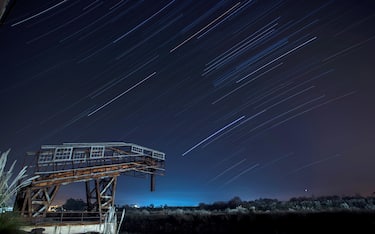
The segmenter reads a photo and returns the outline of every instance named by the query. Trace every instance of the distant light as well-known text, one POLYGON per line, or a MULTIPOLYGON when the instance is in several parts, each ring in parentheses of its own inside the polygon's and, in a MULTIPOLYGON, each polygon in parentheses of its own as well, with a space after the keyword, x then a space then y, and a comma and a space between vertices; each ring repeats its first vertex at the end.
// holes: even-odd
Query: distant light
POLYGON ((135 208, 139 208, 139 205, 137 204, 133 204, 131 205, 130 206, 130 207, 135 208))
POLYGON ((306 192, 308 192, 308 189, 306 188, 303 190, 306 192))

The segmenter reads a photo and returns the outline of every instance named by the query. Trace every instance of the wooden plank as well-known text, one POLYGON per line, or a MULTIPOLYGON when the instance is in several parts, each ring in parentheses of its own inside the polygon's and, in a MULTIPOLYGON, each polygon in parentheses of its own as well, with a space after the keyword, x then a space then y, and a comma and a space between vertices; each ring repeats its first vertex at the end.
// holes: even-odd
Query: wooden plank
POLYGON ((112 202, 111 206, 114 206, 115 197, 116 189, 117 185, 116 187, 117 183, 117 177, 118 176, 114 177, 114 180, 112 190, 112 202))

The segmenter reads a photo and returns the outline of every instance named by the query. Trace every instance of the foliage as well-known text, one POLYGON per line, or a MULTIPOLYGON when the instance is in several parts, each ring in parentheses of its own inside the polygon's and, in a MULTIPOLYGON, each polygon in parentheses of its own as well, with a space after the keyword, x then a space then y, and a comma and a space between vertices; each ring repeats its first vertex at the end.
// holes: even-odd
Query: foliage
POLYGON ((243 201, 238 197, 233 198, 227 202, 220 201, 210 204, 200 203, 197 207, 197 209, 203 209, 211 211, 221 211, 237 209, 238 207, 242 207, 252 212, 282 211, 321 211, 344 210, 375 210, 375 196, 369 197, 364 197, 358 195, 354 196, 347 196, 343 197, 337 196, 305 197, 292 198, 288 201, 279 201, 276 199, 263 198, 252 201, 243 201))
MULTIPOLYGON (((21 188, 30 184, 33 179, 38 178, 36 176, 26 179, 26 174, 27 166, 23 167, 20 172, 13 177, 13 172, 15 165, 16 161, 15 160, 7 172, 5 169, 8 153, 9 155, 10 150, 9 150, 1 154, 0 163, 0 208, 3 208, 9 205, 10 200, 15 197, 17 193, 21 188)), ((0 214, 0 233, 22 233, 17 229, 23 224, 22 218, 16 214, 12 212, 6 212, 0 214)))
POLYGON ((235 208, 241 205, 242 203, 242 201, 240 197, 236 196, 237 197, 234 197, 230 200, 228 202, 228 208, 234 209, 235 208))
POLYGON ((22 233, 19 229, 19 227, 23 225, 23 221, 21 217, 12 212, 6 212, 0 214, 0 233, 4 234, 9 233, 9 234, 18 233, 22 233))
POLYGON ((10 148, 9 150, 3 153, 2 154, 0 160, 0 207, 2 207, 6 206, 9 202, 17 193, 21 188, 30 184, 33 179, 37 178, 37 176, 32 177, 27 179, 25 179, 27 175, 26 174, 27 166, 23 167, 20 172, 16 175, 14 179, 12 181, 11 179, 13 175, 13 171, 16 161, 14 161, 9 170, 5 172, 5 166, 7 161, 7 157, 10 151, 10 148))
POLYGON ((164 212, 157 211, 143 216, 139 210, 137 213, 127 213, 127 218, 121 229, 122 233, 146 233, 150 234, 159 233, 200 233, 265 233, 269 234, 280 233, 361 233, 373 233, 373 222, 374 212, 355 212, 345 211, 321 212, 242 212, 242 209, 237 208, 238 212, 228 208, 228 211, 214 211, 202 213, 200 210, 194 211, 190 209, 181 211, 181 208, 177 208, 174 212, 164 212))
POLYGON ((263 198, 252 201, 243 201, 239 197, 235 197, 228 201, 221 201, 210 204, 201 203, 195 207, 175 207, 157 208, 151 209, 147 207, 136 209, 127 209, 127 218, 123 225, 121 230, 127 233, 219 233, 312 233, 374 233, 366 230, 373 230, 373 223, 375 215, 375 197, 347 196, 348 197, 332 196, 325 196, 323 197, 307 197, 293 198, 288 201, 279 201, 276 199, 263 198), (300 226, 309 228, 301 231, 300 226))
POLYGON ((78 199, 70 198, 65 202, 64 206, 63 204, 64 209, 68 210, 72 210, 81 211, 85 210, 87 206, 85 202, 81 199, 78 199))

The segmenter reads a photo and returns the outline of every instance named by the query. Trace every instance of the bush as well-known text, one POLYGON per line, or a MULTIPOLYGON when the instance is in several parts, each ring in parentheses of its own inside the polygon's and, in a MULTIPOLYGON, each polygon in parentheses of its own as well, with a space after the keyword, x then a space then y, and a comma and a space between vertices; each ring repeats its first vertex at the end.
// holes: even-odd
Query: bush
POLYGON ((23 232, 19 230, 19 227, 23 225, 23 221, 21 217, 12 212, 6 212, 0 214, 0 233, 4 234, 23 233, 23 232))
POLYGON ((81 211, 85 210, 87 206, 85 202, 83 200, 79 199, 76 199, 70 198, 65 202, 64 206, 63 204, 64 209, 69 210, 81 211))

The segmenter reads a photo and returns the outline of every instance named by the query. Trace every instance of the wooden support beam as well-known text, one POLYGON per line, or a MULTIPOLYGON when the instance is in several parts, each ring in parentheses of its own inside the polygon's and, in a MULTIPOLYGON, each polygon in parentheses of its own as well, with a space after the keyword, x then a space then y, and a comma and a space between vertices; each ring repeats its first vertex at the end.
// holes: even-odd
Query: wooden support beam
POLYGON ((108 181, 106 186, 105 184, 105 186, 102 190, 100 194, 101 195, 103 195, 112 184, 114 182, 114 178, 116 177, 112 177, 112 178, 109 182, 108 181))
POLYGON ((102 209, 102 205, 100 199, 100 186, 99 179, 96 179, 95 182, 96 200, 97 198, 97 208, 99 212, 100 218, 101 221, 103 218, 102 209))
POLYGON ((112 202, 111 206, 115 207, 114 206, 115 196, 117 184, 117 176, 113 177, 114 179, 114 180, 112 184, 112 202))

